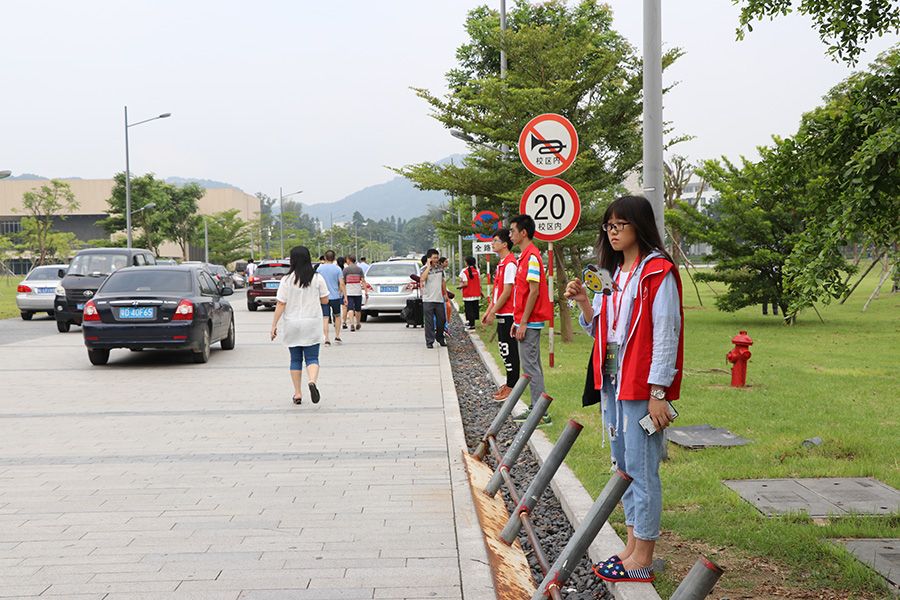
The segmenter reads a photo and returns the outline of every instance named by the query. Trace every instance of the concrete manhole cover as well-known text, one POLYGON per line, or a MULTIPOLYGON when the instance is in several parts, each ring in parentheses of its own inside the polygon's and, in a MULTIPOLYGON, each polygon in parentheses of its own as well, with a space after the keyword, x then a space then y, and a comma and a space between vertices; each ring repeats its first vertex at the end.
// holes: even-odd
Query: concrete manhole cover
POLYGON ((875 479, 869 478, 805 478, 793 479, 728 480, 725 484, 768 516, 800 512, 806 512, 811 517, 845 516, 851 514, 892 514, 900 509, 900 492, 875 479))
POLYGON ((679 427, 671 427, 667 429, 667 439, 673 443, 691 449, 700 449, 710 447, 725 447, 740 446, 750 444, 751 440, 738 436, 723 428, 717 428, 707 424, 679 427))

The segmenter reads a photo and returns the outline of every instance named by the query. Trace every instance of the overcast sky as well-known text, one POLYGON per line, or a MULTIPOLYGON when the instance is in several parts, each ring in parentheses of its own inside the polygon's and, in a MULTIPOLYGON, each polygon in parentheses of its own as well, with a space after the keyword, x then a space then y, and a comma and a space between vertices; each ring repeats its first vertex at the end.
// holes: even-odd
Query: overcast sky
MULTIPOLYGON (((237 2, 229 0, 36 2, 6 1, 0 14, 0 168, 55 177, 107 178, 124 169, 123 106, 127 104, 132 123, 168 111, 174 117, 130 128, 132 172, 223 180, 252 193, 304 190, 302 202, 331 202, 363 187, 389 180, 393 175, 383 167, 437 159, 466 149, 428 115, 428 107, 409 90, 409 85, 444 91, 444 73, 455 64, 454 50, 465 41, 463 23, 468 9, 485 3, 470 0, 362 0, 237 2)), ((694 159, 751 154, 773 134, 792 134, 802 113, 816 106, 829 88, 849 74, 849 68, 831 62, 807 19, 795 16, 759 24, 745 42, 735 42, 737 11, 728 0, 664 0, 663 43, 684 48, 688 53, 667 74, 667 83, 681 82, 665 99, 665 116, 680 132, 697 136, 676 150, 694 159)), ((641 1, 611 0, 618 28, 640 49, 641 1)), ((898 40, 896 36, 871 42, 861 66, 898 40)))

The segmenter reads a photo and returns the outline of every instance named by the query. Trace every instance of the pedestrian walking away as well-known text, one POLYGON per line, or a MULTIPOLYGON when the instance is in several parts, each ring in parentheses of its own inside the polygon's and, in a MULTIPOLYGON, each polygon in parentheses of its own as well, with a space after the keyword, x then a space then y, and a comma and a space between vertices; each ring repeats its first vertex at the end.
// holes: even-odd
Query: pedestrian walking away
MULTIPOLYGON (((340 329, 348 329, 347 320, 346 287, 343 287, 340 302, 340 329)), ((343 255, 336 258, 336 263, 342 274, 346 264, 346 259, 343 255)), ((339 334, 340 333, 339 328, 335 327, 339 334)), ((336 338, 337 342, 342 340, 336 338)))
POLYGON ((335 263, 335 254, 333 250, 327 250, 324 256, 324 262, 315 271, 323 277, 327 285, 329 293, 328 303, 321 308, 323 326, 324 344, 330 346, 329 324, 333 323, 335 331, 335 342, 341 342, 341 312, 345 290, 345 285, 341 269, 335 263))
POLYGON ((459 286, 463 296, 467 328, 471 330, 475 329, 476 324, 479 319, 480 301, 482 296, 481 281, 481 276, 476 264, 476 259, 471 256, 465 257, 466 266, 459 274, 460 282, 459 286))
POLYGON ((652 581, 655 576, 651 568, 656 542, 660 535, 662 492, 659 467, 665 441, 663 432, 676 414, 670 403, 679 398, 683 363, 683 322, 682 289, 677 267, 665 250, 657 229, 651 204, 644 197, 624 196, 614 201, 605 212, 598 244, 600 269, 612 274, 612 289, 596 294, 591 302, 588 298, 582 280, 576 279, 567 284, 565 296, 581 308, 580 324, 594 338, 583 394, 583 406, 600 404, 604 435, 609 434, 612 461, 615 467, 633 479, 622 499, 627 530, 627 542, 625 551, 593 566, 595 575, 611 582, 652 581), (644 424, 649 415, 651 423, 645 429, 644 424))
POLYGON ((420 276, 423 288, 422 292, 426 346, 431 349, 436 340, 440 346, 446 346, 445 332, 446 316, 446 310, 445 303, 448 299, 446 286, 445 271, 439 267, 439 252, 435 249, 429 249, 425 256, 425 267, 420 276))
POLYGON ((366 283, 363 269, 357 264, 355 255, 349 255, 347 258, 347 263, 343 270, 343 276, 345 283, 346 294, 345 301, 347 309, 347 319, 351 333, 352 332, 359 330, 361 325, 361 310, 366 283))
POLYGON ((319 403, 320 397, 317 382, 319 371, 319 351, 323 338, 321 323, 321 308, 328 305, 329 291, 326 281, 313 267, 308 248, 304 246, 297 246, 291 249, 289 272, 281 279, 276 296, 276 307, 273 318, 270 336, 273 341, 279 336, 278 322, 282 322, 281 339, 290 351, 290 375, 294 391, 292 398, 294 404, 302 404, 302 369, 305 362, 308 373, 308 386, 312 403, 319 403))
MULTIPOLYGON (((514 416, 514 420, 520 422, 527 420, 530 411, 545 390, 540 351, 541 332, 546 321, 550 319, 552 307, 549 297, 547 278, 539 250, 532 242, 536 227, 533 218, 526 214, 521 214, 511 219, 510 234, 511 240, 520 249, 514 286, 514 316, 511 334, 517 341, 522 370, 530 379, 531 406, 525 413, 514 416)), ((543 425, 552 422, 548 412, 542 419, 543 425)))
POLYGON ((245 273, 247 280, 248 285, 251 279, 255 274, 257 266, 253 258, 249 259, 245 268, 245 273))
POLYGON ((357 263, 359 267, 363 270, 364 275, 367 274, 368 270, 370 266, 367 262, 367 261, 366 257, 361 257, 357 263))
POLYGON ((516 274, 516 256, 511 250, 513 246, 509 230, 501 227, 495 234, 492 240, 492 250, 500 257, 493 279, 493 288, 488 309, 482 321, 486 325, 491 325, 496 319, 496 330, 498 342, 498 349, 506 370, 506 381, 494 394, 494 400, 502 401, 510 394, 520 375, 518 343, 511 335, 514 320, 513 291, 516 274))

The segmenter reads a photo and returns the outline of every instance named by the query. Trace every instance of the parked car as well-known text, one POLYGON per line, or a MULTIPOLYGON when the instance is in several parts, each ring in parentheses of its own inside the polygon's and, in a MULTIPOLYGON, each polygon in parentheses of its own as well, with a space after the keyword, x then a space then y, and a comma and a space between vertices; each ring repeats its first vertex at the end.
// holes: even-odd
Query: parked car
POLYGON ((132 266, 141 267, 155 265, 156 260, 152 252, 144 249, 110 248, 92 248, 79 251, 71 262, 66 272, 59 271, 64 276, 55 291, 54 311, 58 332, 68 332, 72 324, 81 325, 84 305, 94 296, 98 289, 110 274, 120 269, 132 266))
POLYGON ((200 261, 186 261, 181 264, 192 266, 198 266, 206 270, 220 286, 235 287, 233 279, 231 274, 224 266, 200 261))
POLYGON ((377 262, 371 265, 365 277, 368 295, 363 304, 361 319, 365 321, 368 316, 376 317, 381 313, 399 313, 405 308, 407 299, 418 297, 417 284, 409 276, 414 275, 418 276, 421 270, 421 262, 414 260, 392 260, 377 262))
POLYGON ((159 266, 177 266, 178 264, 175 259, 167 258, 157 258, 155 263, 159 266))
POLYGON ((125 268, 110 275, 93 298, 84 304, 82 328, 90 362, 96 366, 108 363, 111 348, 126 348, 134 350, 155 349, 190 350, 195 363, 204 363, 209 360, 211 343, 220 342, 223 350, 232 350, 235 345, 235 329, 232 306, 224 297, 234 293, 231 287, 220 287, 204 269, 194 266, 125 268))
POLYGON ((241 274, 237 272, 232 272, 231 277, 233 284, 234 289, 242 289, 246 286, 246 282, 245 277, 241 274))
POLYGON ((31 320, 35 312, 46 312, 49 316, 54 316, 54 302, 56 289, 62 279, 60 274, 64 275, 69 265, 61 264, 38 266, 31 270, 17 288, 16 303, 18 309, 23 320, 31 320))
POLYGON ((289 262, 284 260, 265 260, 258 263, 255 273, 248 281, 247 298, 247 306, 250 311, 256 311, 259 306, 274 306, 276 302, 276 294, 282 277, 287 274, 290 267, 289 262))

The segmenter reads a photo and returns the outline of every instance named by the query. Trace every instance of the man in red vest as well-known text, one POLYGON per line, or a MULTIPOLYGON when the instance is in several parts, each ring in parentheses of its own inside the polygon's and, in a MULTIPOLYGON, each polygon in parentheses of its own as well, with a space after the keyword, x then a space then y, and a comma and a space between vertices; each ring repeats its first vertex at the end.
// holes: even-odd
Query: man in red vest
MULTIPOLYGON (((520 248, 514 287, 514 322, 511 333, 518 342, 518 348, 523 372, 530 377, 531 407, 545 391, 540 352, 540 339, 544 323, 550 319, 552 308, 549 294, 547 278, 539 250, 532 242, 536 227, 533 218, 526 214, 520 214, 511 220, 510 233, 512 242, 520 248)), ((526 413, 515 416, 513 421, 522 422, 528 418, 530 410, 526 413)), ((552 422, 548 413, 541 423, 546 424, 552 422)))
POLYGON ((513 289, 516 275, 516 257, 511 251, 513 244, 508 229, 501 228, 495 234, 492 240, 492 250, 500 257, 493 279, 493 291, 491 295, 491 303, 482 321, 486 325, 491 325, 496 317, 497 325, 498 348, 506 370, 506 381, 493 396, 495 400, 501 401, 507 398, 520 375, 518 343, 511 335, 514 311, 513 289))

